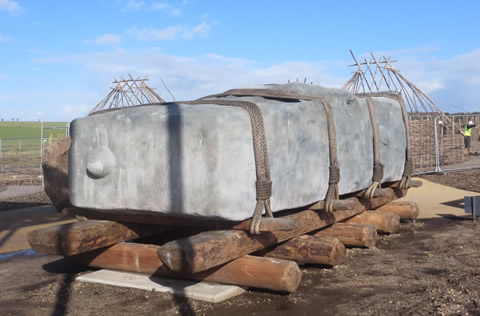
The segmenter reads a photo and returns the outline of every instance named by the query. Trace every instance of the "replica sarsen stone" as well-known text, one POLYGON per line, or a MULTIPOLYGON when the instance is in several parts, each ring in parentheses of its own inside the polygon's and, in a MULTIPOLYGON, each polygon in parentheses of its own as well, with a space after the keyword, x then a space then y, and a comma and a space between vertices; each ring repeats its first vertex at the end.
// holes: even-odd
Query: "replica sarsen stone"
MULTIPOLYGON (((243 220, 252 216, 256 200, 255 182, 256 178, 251 127, 248 114, 244 109, 217 105, 188 105, 175 103, 166 105, 155 105, 120 109, 77 119, 71 123, 72 144, 70 149, 69 172, 70 200, 74 206, 102 210, 117 209, 132 212, 143 210, 178 216, 196 216, 234 220, 243 220)), ((252 101, 259 106, 263 114, 273 188, 271 202, 273 211, 299 207, 324 199, 328 188, 329 168, 329 152, 326 115, 321 102, 283 100, 259 97, 238 97, 230 96, 225 99, 252 101)), ((337 138, 338 158, 341 176, 339 187, 340 195, 368 188, 372 181, 373 165, 373 137, 367 101, 344 91, 317 86, 294 83, 283 85, 269 85, 256 88, 281 90, 311 96, 322 96, 330 103, 334 114, 337 138)), ((383 182, 401 180, 405 159, 406 139, 400 104, 396 101, 385 97, 374 97, 374 101, 381 137, 381 162, 385 165, 383 182)))

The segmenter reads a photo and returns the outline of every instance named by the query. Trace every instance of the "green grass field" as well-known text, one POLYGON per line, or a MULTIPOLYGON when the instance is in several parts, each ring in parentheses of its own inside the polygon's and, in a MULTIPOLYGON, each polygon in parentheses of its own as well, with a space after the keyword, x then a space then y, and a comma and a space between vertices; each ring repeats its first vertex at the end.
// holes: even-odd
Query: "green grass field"
MULTIPOLYGON (((41 122, 0 122, 0 139, 11 138, 41 138, 41 122)), ((50 137, 51 133, 54 137, 57 137, 57 134, 65 136, 66 130, 66 122, 43 122, 43 136, 46 138, 50 137)))
MULTIPOLYGON (((42 134, 40 122, 0 122, 0 138, 1 142, 0 161, 0 166, 6 169, 11 168, 18 168, 36 166, 40 164, 41 143, 40 139, 42 134)), ((66 122, 43 122, 43 147, 57 140, 66 136, 66 122)))

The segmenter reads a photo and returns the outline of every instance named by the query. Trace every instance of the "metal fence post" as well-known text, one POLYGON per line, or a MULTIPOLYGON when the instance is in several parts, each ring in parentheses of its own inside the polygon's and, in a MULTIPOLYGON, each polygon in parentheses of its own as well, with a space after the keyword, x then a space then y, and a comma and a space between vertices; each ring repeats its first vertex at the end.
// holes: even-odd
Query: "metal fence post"
POLYGON ((2 139, 0 139, 0 171, 3 171, 4 170, 3 163, 3 158, 2 143, 2 139))
POLYGON ((438 117, 436 116, 435 115, 434 122, 434 132, 435 150, 435 160, 436 158, 435 165, 435 172, 441 172, 440 163, 439 143, 438 138, 438 134, 437 121, 438 117))
POLYGON ((43 161, 43 121, 41 121, 41 130, 40 147, 40 168, 41 168, 43 161))
POLYGON ((43 121, 41 121, 41 131, 40 148, 40 166, 41 178, 42 186, 44 186, 44 179, 42 166, 43 162, 43 121))

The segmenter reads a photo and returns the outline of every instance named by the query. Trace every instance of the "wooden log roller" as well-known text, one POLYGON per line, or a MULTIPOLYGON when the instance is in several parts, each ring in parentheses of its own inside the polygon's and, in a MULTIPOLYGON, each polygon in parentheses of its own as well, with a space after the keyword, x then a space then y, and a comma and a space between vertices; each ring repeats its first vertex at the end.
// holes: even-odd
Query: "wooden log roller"
POLYGON ((244 256, 225 264, 196 274, 182 273, 177 273, 170 270, 159 260, 157 253, 160 246, 131 243, 120 243, 112 246, 66 257, 67 260, 75 264, 93 267, 141 273, 169 277, 193 280, 197 280, 253 287, 292 293, 296 291, 301 281, 301 272, 296 263, 292 261, 271 258, 251 256, 244 256))
POLYGON ((301 263, 319 264, 323 265, 334 266, 340 264, 344 260, 346 252, 344 245, 336 238, 332 237, 302 235, 277 246, 272 250, 268 251, 264 256, 268 257, 291 260, 301 263))
POLYGON ((386 212, 392 212, 400 216, 400 220, 415 220, 419 215, 420 210, 417 203, 409 201, 400 201, 396 202, 392 202, 384 205, 376 209, 375 211, 386 212))
POLYGON ((337 223, 332 225, 313 234, 314 236, 331 237, 335 237, 346 246, 351 247, 374 247, 376 243, 377 235, 377 231, 374 225, 368 224, 344 223, 337 223))
POLYGON ((345 223, 370 224, 374 226, 377 231, 384 233, 395 233, 399 231, 400 225, 400 216, 392 212, 387 212, 367 211, 349 219, 345 221, 345 223))

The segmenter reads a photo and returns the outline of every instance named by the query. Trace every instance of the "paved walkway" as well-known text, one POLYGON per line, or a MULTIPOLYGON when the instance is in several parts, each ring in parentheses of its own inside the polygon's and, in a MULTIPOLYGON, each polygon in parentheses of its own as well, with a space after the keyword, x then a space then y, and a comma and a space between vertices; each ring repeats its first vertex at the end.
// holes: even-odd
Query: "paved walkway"
POLYGON ((18 209, 0 212, 0 253, 4 253, 14 251, 31 248, 27 240, 27 234, 31 231, 41 228, 74 221, 74 219, 58 212, 54 206, 50 205, 41 206, 18 209))
POLYGON ((464 196, 474 196, 480 194, 475 192, 457 189, 442 185, 423 179, 417 179, 423 181, 423 186, 419 188, 413 188, 409 189, 407 196, 401 199, 402 200, 414 201, 419 205, 420 211, 419 218, 428 218, 444 216, 465 216, 463 203, 464 199, 464 196))

